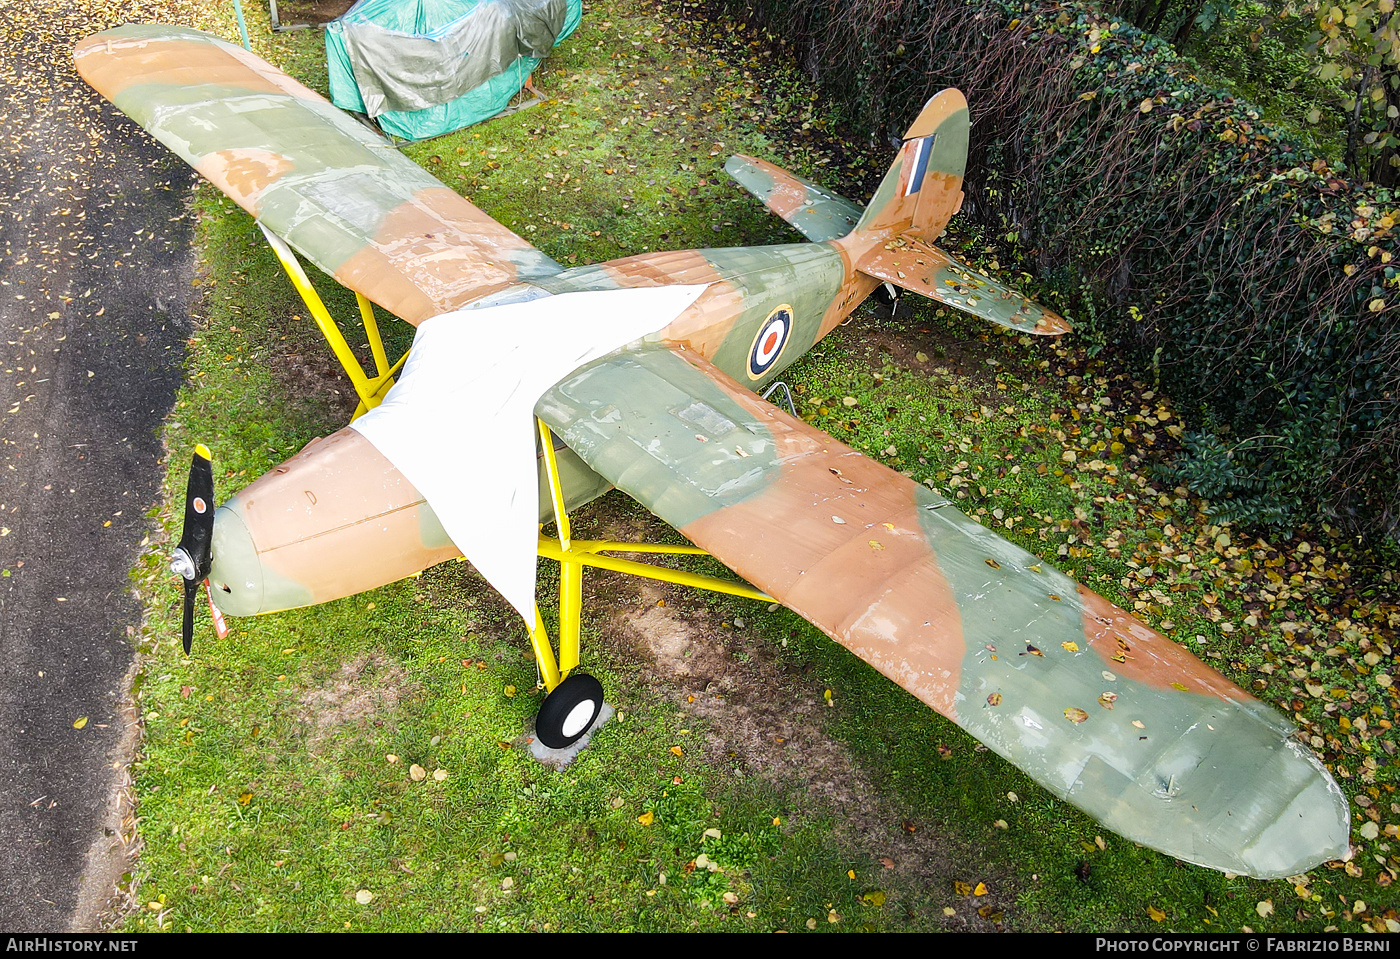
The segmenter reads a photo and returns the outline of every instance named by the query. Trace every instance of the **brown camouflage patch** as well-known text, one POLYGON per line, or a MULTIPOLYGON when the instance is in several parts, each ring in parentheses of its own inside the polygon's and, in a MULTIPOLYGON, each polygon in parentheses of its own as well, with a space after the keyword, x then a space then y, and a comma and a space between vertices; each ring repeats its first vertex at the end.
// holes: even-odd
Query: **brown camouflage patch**
MULTIPOLYGON (((935 709, 953 719, 964 649, 958 604, 920 529, 913 483, 825 435, 795 426, 775 409, 720 375, 714 381, 739 405, 771 430, 780 466, 770 485, 760 494, 687 525, 681 531, 743 577, 762 584, 768 592, 935 709)), ((709 365, 687 356, 692 364, 705 371, 709 365)))
POLYGON ((458 309, 476 299, 505 288, 518 281, 517 271, 509 256, 512 251, 534 252, 534 247, 446 186, 419 191, 412 200, 388 212, 373 240, 343 263, 335 272, 336 279, 351 289, 359 290, 413 326, 439 314, 458 309))
MULTIPOLYGON (((461 554, 450 542, 424 543, 424 504, 422 496, 395 467, 353 428, 347 427, 308 447, 250 485, 224 506, 239 513, 266 571, 304 587, 314 602, 324 602, 383 585, 461 554)), ((210 580, 238 572, 217 569, 210 580)))
POLYGON ((222 150, 207 155, 194 167, 198 172, 246 210, 256 215, 256 201, 265 189, 294 168, 294 164, 284 156, 261 150, 222 150))
POLYGON ((905 141, 934 134, 942 124, 959 111, 968 109, 967 101, 960 91, 952 89, 945 89, 928 101, 904 135, 905 141))
POLYGON ((214 45, 204 41, 179 38, 160 38, 148 35, 115 36, 108 34, 99 34, 77 43, 73 55, 80 75, 103 96, 114 101, 133 86, 162 85, 181 88, 206 86, 236 88, 252 93, 277 94, 324 102, 324 98, 252 54, 227 44, 214 45))
POLYGON ((1158 689, 1176 688, 1180 691, 1216 696, 1236 702, 1248 702, 1254 698, 1173 642, 1097 594, 1081 586, 1078 591, 1083 608, 1084 635, 1093 649, 1103 658, 1106 668, 1118 676, 1158 689))

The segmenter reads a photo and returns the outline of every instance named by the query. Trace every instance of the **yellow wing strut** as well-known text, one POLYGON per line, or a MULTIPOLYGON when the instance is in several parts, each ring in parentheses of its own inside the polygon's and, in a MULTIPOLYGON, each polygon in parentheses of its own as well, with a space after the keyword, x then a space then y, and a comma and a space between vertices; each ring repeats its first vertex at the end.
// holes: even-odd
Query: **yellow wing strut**
POLYGON ((377 374, 371 377, 367 374, 316 291, 292 249, 280 238, 259 223, 259 227, 349 378, 360 401, 352 420, 378 405, 394 382, 394 377, 407 359, 407 352, 390 367, 388 361, 371 302, 357 291, 356 295, 377 374))
POLYGON ((559 656, 556 662, 537 607, 530 633, 542 682, 550 692, 579 664, 583 568, 589 566, 771 603, 772 597, 743 583, 599 554, 610 552, 697 555, 709 555, 704 549, 692 546, 672 546, 573 539, 555 455, 552 432, 543 421, 536 420, 556 521, 557 537, 539 536, 538 555, 560 563, 559 656))

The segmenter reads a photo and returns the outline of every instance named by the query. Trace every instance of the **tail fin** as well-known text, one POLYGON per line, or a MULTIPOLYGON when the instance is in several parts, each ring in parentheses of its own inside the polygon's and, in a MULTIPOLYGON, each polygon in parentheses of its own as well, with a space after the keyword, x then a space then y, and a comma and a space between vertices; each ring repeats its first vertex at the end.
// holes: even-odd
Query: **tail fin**
POLYGON ((878 190, 862 214, 859 205, 764 161, 745 156, 731 157, 724 167, 733 178, 815 243, 836 239, 853 232, 877 232, 887 236, 911 235, 915 238, 934 239, 961 206, 970 124, 966 100, 960 91, 947 88, 930 99, 904 136, 904 143, 878 190))
POLYGON ((877 232, 891 236, 906 235, 929 240, 934 240, 961 206, 963 196, 961 187, 966 167, 970 122, 967 103, 962 93, 954 89, 945 89, 930 99, 906 133, 903 144, 890 169, 855 228, 855 234, 877 232))

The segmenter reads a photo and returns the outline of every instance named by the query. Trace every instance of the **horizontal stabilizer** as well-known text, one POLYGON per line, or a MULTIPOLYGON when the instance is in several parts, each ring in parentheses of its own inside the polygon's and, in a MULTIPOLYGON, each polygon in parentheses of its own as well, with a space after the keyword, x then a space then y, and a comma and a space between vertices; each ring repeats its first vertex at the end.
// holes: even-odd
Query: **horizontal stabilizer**
POLYGON ((839 238, 851 232, 863 213, 860 206, 771 164, 748 156, 735 155, 726 162, 725 169, 732 178, 811 241, 822 242, 839 238))
POLYGON ((981 317, 999 325, 1025 333, 1041 335, 1059 335, 1070 331, 1071 325, 1057 314, 1040 306, 1013 289, 1004 286, 959 262, 933 246, 905 235, 868 252, 856 267, 860 272, 927 296, 941 303, 981 317))

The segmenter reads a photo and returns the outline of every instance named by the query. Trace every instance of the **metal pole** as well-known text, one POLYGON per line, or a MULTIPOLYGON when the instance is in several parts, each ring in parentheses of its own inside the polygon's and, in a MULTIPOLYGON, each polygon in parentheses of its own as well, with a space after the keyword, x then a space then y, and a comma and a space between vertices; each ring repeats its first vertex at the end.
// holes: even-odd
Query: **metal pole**
POLYGON ((251 47, 243 11, 241 0, 233 0, 238 25, 245 50, 251 51, 251 47))

